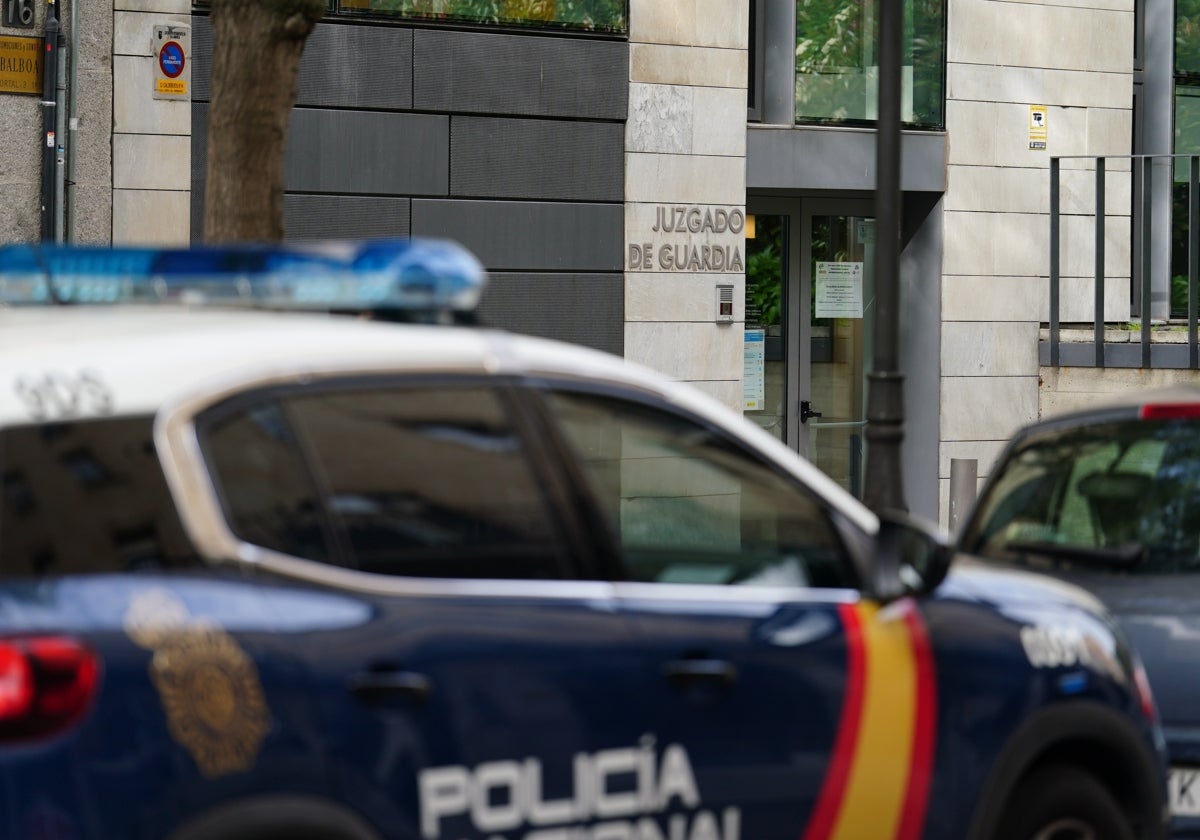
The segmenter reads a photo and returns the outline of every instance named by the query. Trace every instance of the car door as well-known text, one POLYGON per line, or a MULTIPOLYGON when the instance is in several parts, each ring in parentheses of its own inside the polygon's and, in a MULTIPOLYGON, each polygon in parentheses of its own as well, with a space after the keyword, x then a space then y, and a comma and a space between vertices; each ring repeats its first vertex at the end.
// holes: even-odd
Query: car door
POLYGON ((659 756, 656 821, 662 836, 791 839, 919 836, 932 759, 934 696, 931 656, 918 609, 907 599, 883 609, 859 596, 859 580, 829 506, 772 463, 713 426, 673 408, 618 395, 562 387, 547 389, 547 402, 609 532, 623 580, 616 587, 620 610, 631 618, 654 675, 643 702, 659 756))
POLYGON ((277 609, 291 613, 294 645, 311 676, 317 724, 326 735, 326 760, 338 793, 391 838, 522 836, 590 822, 596 814, 596 765, 638 752, 644 732, 635 702, 644 689, 645 672, 627 622, 614 607, 610 584, 588 574, 590 556, 560 482, 540 462, 516 401, 495 381, 444 377, 424 380, 369 380, 258 394, 223 405, 200 420, 199 437, 233 533, 287 569, 274 590, 277 609))

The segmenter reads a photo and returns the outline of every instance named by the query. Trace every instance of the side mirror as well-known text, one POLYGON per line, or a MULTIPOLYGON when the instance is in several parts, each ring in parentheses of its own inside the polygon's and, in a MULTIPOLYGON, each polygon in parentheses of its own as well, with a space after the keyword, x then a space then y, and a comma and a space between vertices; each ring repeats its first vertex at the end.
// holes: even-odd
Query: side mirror
POLYGON ((875 575, 871 595, 885 602, 909 595, 921 595, 934 590, 945 578, 949 570, 953 554, 947 536, 934 525, 904 513, 886 512, 880 515, 880 527, 876 540, 875 575))

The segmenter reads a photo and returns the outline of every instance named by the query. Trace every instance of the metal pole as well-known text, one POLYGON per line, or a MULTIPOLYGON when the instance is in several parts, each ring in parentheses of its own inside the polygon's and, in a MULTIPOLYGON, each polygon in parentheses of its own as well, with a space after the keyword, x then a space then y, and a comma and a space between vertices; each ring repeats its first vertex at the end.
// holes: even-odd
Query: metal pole
POLYGON ((57 61, 55 97, 55 170, 54 189, 55 193, 54 232, 54 241, 61 244, 64 240, 65 200, 65 182, 66 100, 66 90, 65 86, 67 53, 65 35, 60 26, 57 38, 57 61))
POLYGON ((68 102, 67 169, 65 177, 66 193, 65 237, 68 242, 76 241, 75 221, 76 215, 75 163, 77 155, 78 104, 79 20, 78 10, 81 0, 70 0, 70 26, 68 102))
POLYGON ((950 493, 948 517, 948 529, 952 535, 956 535, 959 527, 974 503, 977 491, 977 459, 967 459, 951 458, 950 493))
POLYGON ((1095 186, 1096 197, 1095 248, 1094 323, 1094 359, 1096 367, 1100 368, 1104 367, 1105 255, 1105 158, 1099 157, 1096 161, 1095 186))
POLYGON ((57 16, 57 7, 52 2, 48 5, 44 34, 42 107, 43 111, 41 207, 41 240, 50 241, 54 239, 56 157, 56 132, 58 49, 60 26, 57 16))
POLYGON ((1060 304, 1060 228, 1059 205, 1060 183, 1060 159, 1053 156, 1050 161, 1049 207, 1050 211, 1049 272, 1049 321, 1050 365, 1055 368, 1059 365, 1060 347, 1060 322, 1059 318, 1060 304))
POLYGON ((875 308, 873 362, 869 383, 866 437, 867 443, 864 500, 877 513, 887 509, 906 511, 900 446, 904 436, 903 377, 899 370, 899 269, 901 221, 900 164, 900 125, 902 26, 902 3, 897 0, 885 0, 879 4, 879 47, 877 147, 875 308))

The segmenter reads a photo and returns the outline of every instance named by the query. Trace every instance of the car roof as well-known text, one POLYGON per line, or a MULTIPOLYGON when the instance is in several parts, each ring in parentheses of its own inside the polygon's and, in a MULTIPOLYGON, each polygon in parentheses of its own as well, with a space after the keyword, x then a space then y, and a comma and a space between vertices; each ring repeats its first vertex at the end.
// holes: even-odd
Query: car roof
MULTIPOLYGON (((121 305, 0 307, 0 384, 6 397, 0 399, 0 427, 43 421, 20 396, 23 388, 54 386, 84 375, 104 389, 108 399, 96 416, 154 415, 165 406, 254 383, 313 375, 381 372, 506 374, 562 378, 638 389, 712 421, 769 453, 869 532, 877 528, 878 519, 837 484, 770 435, 698 389, 675 382, 620 357, 581 346, 477 327, 385 323, 347 315, 301 313, 180 305, 121 305)), ((87 416, 88 406, 82 403, 73 417, 87 416)))

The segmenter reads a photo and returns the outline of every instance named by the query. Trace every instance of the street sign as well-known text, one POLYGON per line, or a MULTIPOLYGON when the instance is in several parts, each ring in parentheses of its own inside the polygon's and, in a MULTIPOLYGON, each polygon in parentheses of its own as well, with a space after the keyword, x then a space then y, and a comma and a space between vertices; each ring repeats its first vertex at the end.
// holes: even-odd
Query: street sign
POLYGON ((155 24, 153 30, 153 46, 155 65, 153 97, 159 99, 188 99, 190 95, 190 26, 185 24, 155 24))
POLYGON ((42 39, 34 37, 0 36, 0 93, 34 94, 39 96, 42 92, 42 56, 43 50, 42 39))

